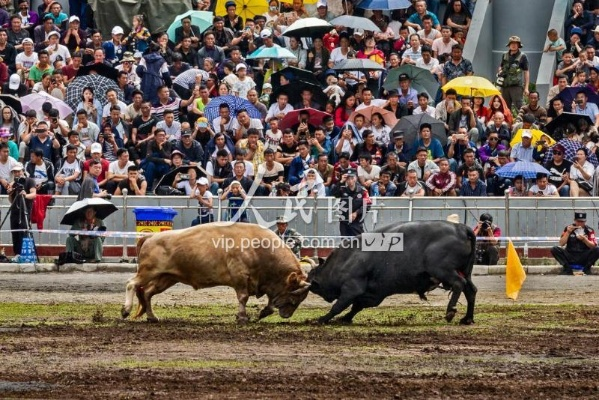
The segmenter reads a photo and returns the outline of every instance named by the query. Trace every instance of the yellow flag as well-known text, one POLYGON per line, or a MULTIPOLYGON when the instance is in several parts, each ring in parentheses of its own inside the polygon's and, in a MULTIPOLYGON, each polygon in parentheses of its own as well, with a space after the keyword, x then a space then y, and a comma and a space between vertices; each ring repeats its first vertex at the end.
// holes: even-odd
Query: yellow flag
POLYGON ((513 244, 509 239, 507 251, 506 274, 506 296, 513 300, 517 300, 521 288, 526 278, 526 274, 513 244))

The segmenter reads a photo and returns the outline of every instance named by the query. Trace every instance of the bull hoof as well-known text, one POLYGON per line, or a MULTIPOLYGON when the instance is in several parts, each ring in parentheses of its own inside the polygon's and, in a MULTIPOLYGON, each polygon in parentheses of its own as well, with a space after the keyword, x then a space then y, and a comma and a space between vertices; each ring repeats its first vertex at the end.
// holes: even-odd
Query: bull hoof
POLYGON ((455 309, 451 310, 446 313, 446 320, 447 322, 451 322, 454 318, 456 314, 457 310, 455 309))
POLYGON ((123 319, 125 319, 129 317, 130 313, 130 311, 125 310, 125 309, 124 307, 121 311, 121 315, 123 319))
POLYGON ((342 325, 351 325, 353 323, 353 319, 344 317, 338 319, 338 323, 342 325))
POLYGON ((147 320, 147 322, 152 323, 158 323, 159 321, 159 319, 155 317, 149 317, 148 315, 147 320))
POLYGON ((244 317, 237 316, 236 321, 238 325, 247 325, 249 322, 249 318, 246 316, 242 316, 244 317))
POLYGON ((325 317, 322 317, 315 321, 319 325, 324 325, 329 324, 330 320, 329 319, 325 317))
POLYGON ((460 325, 470 325, 474 324, 474 322, 473 318, 467 317, 465 317, 460 320, 460 325))
POLYGON ((258 320, 260 320, 269 316, 274 313, 274 311, 270 309, 266 309, 266 308, 260 311, 258 318, 258 320))

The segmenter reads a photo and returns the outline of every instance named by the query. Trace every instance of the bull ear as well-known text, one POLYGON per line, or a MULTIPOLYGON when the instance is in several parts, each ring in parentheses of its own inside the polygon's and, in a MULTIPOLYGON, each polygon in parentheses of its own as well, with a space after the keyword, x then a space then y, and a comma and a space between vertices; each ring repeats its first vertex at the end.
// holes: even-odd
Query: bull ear
POLYGON ((297 287, 299 283, 301 280, 296 272, 291 272, 293 273, 290 273, 287 279, 287 286, 290 287, 297 287))

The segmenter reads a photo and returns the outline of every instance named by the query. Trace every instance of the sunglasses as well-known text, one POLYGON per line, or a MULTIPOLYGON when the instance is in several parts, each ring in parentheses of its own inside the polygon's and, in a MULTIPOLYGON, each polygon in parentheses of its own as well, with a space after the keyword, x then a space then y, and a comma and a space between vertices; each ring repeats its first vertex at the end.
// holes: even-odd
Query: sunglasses
POLYGON ((556 155, 563 155, 563 153, 559 151, 553 151, 553 154, 556 155))
POLYGON ((498 141, 499 139, 500 138, 491 137, 487 140, 492 141, 498 141))

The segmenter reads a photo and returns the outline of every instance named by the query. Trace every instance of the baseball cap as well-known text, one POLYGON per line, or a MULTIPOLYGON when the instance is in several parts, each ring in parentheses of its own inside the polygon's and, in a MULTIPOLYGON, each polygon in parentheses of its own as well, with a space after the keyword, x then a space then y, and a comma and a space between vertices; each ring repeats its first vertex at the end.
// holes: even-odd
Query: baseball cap
POLYGON ((317 8, 323 7, 327 7, 327 1, 325 0, 318 0, 317 4, 317 8))
POLYGON ((522 134, 521 135, 522 138, 532 138, 532 132, 531 134, 530 130, 523 130, 522 134))
POLYGON ((410 80, 410 78, 408 74, 403 73, 399 75, 398 79, 399 81, 406 80, 410 80))
POLYGON ((241 186, 241 183, 239 181, 235 180, 233 180, 230 184, 231 187, 236 186, 241 186))
POLYGON ((124 34, 123 28, 119 26, 114 26, 112 30, 112 35, 124 34))
POLYGON ((225 4, 225 9, 227 9, 232 6, 235 7, 236 7, 236 5, 235 1, 227 1, 225 4))
POLYGON ((349 177, 355 177, 357 174, 355 169, 351 168, 350 168, 346 170, 345 174, 349 177))
POLYGON ((260 34, 260 37, 264 39, 272 36, 272 31, 269 29, 263 29, 260 34))
POLYGON ((24 168, 23 164, 19 162, 15 163, 17 164, 14 164, 11 170, 12 171, 22 171, 24 168))
POLYGON ((402 130, 396 130, 392 132, 393 138, 393 139, 402 138, 405 136, 405 132, 402 130))
POLYGON ((192 134, 191 130, 185 129, 186 130, 182 130, 181 135, 182 136, 191 136, 192 134))
POLYGON ((575 218, 573 219, 581 221, 586 221, 586 217, 587 217, 586 213, 582 212, 575 212, 575 218))
POLYGON ((51 31, 48 35, 48 39, 49 38, 54 35, 55 35, 60 38, 60 36, 59 32, 55 31, 51 31))
POLYGON ((197 182, 198 185, 208 185, 209 182, 208 182, 207 178, 203 177, 202 177, 198 179, 197 182))
POLYGON ((364 30, 360 28, 358 28, 354 30, 353 34, 359 36, 364 36, 364 30))
POLYGON ((266 89, 272 89, 272 85, 270 83, 266 83, 264 84, 263 85, 263 90, 266 89))
POLYGON ((583 33, 582 29, 578 27, 574 27, 576 28, 572 28, 570 32, 571 35, 574 34, 582 35, 583 33))
POLYGON ((235 71, 239 71, 241 69, 247 69, 247 68, 244 63, 240 63, 236 65, 235 70, 235 71))
POLYGON ((20 78, 18 74, 13 74, 10 76, 9 83, 9 89, 12 90, 17 90, 19 87, 21 82, 20 78))
POLYGON ((278 216, 276 220, 276 223, 279 224, 287 224, 288 222, 287 218, 284 216, 278 216))
POLYGON ((69 22, 80 21, 79 17, 75 15, 74 15, 69 18, 69 22))
POLYGON ((93 143, 91 146, 91 153, 102 153, 102 145, 99 143, 93 143))
POLYGON ((175 155, 178 155, 182 157, 183 158, 185 158, 184 154, 180 151, 179 150, 176 150, 172 151, 170 158, 172 159, 175 155))
POLYGON ((27 38, 23 39, 21 43, 23 44, 25 43, 29 43, 33 45, 34 43, 32 39, 30 38, 27 38))

